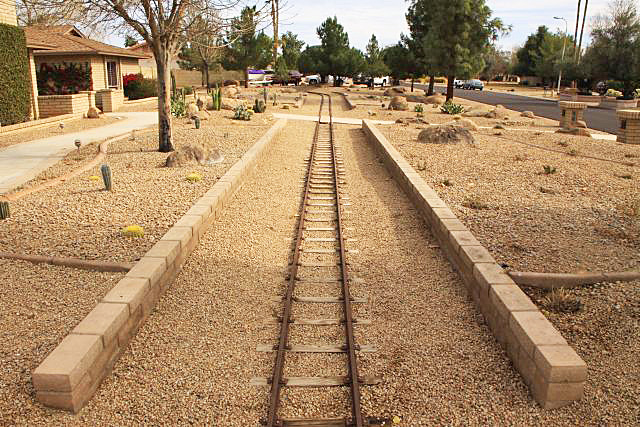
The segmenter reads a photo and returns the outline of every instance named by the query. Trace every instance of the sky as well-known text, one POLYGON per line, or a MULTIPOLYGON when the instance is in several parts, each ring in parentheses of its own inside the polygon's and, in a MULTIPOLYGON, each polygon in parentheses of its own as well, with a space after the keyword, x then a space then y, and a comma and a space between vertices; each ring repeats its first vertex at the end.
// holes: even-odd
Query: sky
MULTIPOLYGON (((319 44, 315 30, 326 17, 335 15, 348 33, 352 45, 363 50, 372 34, 376 35, 381 46, 394 44, 399 40, 400 32, 409 33, 405 18, 408 2, 401 0, 288 0, 289 8, 280 15, 282 32, 288 30, 297 34, 308 44, 319 44)), ((486 0, 487 5, 492 9, 494 16, 502 18, 505 24, 514 26, 511 34, 499 40, 497 44, 507 49, 524 44, 528 35, 534 32, 541 25, 546 25, 553 31, 564 31, 565 25, 563 21, 553 19, 554 16, 563 17, 567 20, 570 35, 574 33, 577 7, 577 0, 486 0)), ((587 23, 585 27, 585 36, 589 34, 589 18, 606 9, 608 0, 590 0, 587 23)))
MULTIPOLYGON (((290 30, 309 45, 320 44, 315 30, 327 17, 335 16, 348 33, 351 45, 364 50, 371 35, 375 33, 381 47, 394 44, 398 41, 401 33, 408 33, 405 15, 409 3, 404 0, 286 0, 288 4, 285 10, 280 13, 280 34, 290 30)), ((504 23, 512 26, 512 31, 509 35, 498 40, 497 44, 506 50, 523 45, 529 35, 535 32, 540 25, 545 25, 553 31, 565 31, 565 23, 560 20, 554 20, 554 16, 562 17, 567 20, 569 34, 574 34, 577 5, 577 0, 486 0, 487 5, 493 10, 493 16, 502 18, 504 23)), ((584 34, 586 39, 590 32, 590 18, 605 11, 609 0, 590 0, 587 21, 584 34)), ((107 42, 122 47, 124 38, 120 36, 107 37, 107 42)), ((262 0, 241 0, 246 4, 264 4, 262 0)), ((586 1, 582 1, 582 9, 586 1)))

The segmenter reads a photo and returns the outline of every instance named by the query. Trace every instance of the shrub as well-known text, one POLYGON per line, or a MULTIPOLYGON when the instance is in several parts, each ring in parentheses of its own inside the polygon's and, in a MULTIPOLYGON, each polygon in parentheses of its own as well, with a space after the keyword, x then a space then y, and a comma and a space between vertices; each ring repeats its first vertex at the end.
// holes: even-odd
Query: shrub
POLYGON ((9 125, 29 120, 31 99, 31 90, 26 43, 23 29, 10 25, 0 24, 0 125, 9 125))
POLYGON ((422 104, 418 104, 414 107, 414 111, 418 113, 420 113, 424 112, 424 106, 422 104))
POLYGON ((184 117, 186 114, 186 103, 183 97, 179 96, 178 96, 171 98, 171 114, 176 117, 184 117))
POLYGON ((460 104, 456 104, 450 101, 447 101, 446 103, 441 106, 441 112, 453 115, 462 113, 464 111, 464 107, 460 104))
POLYGON ((39 95, 57 95, 76 94, 82 91, 92 90, 91 67, 88 62, 79 63, 69 62, 63 62, 59 64, 53 63, 42 63, 37 73, 37 82, 39 95))
POLYGON ((605 95, 609 97, 620 97, 624 94, 622 92, 611 88, 609 88, 606 93, 605 95))
POLYGON ((144 78, 143 74, 128 74, 123 77, 124 95, 130 100, 142 99, 157 96, 157 80, 144 78))
POLYGON ((640 88, 636 89, 635 89, 634 93, 634 97, 637 99, 639 99, 640 97, 640 88))
POLYGON ((545 296, 541 301, 544 308, 550 311, 560 313, 574 313, 580 311, 582 304, 580 300, 565 289, 560 288, 558 289, 554 289, 545 296))
POLYGON ((193 172, 195 173, 190 173, 190 174, 186 176, 187 181, 192 182, 197 182, 202 180, 202 176, 200 174, 193 172))

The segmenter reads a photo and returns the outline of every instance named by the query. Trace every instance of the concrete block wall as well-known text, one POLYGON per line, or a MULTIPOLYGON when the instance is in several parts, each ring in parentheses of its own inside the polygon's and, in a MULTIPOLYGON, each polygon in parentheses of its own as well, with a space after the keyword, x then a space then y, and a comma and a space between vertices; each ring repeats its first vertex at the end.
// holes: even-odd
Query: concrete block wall
POLYGON ((496 339, 503 347, 537 402, 544 408, 552 409, 566 405, 582 397, 587 374, 586 364, 554 327, 496 262, 492 256, 478 241, 468 229, 416 172, 402 156, 369 120, 363 120, 363 129, 368 139, 385 163, 389 171, 410 198, 439 242, 442 249, 459 274, 484 317, 496 339))
POLYGON ((86 93, 79 93, 81 94, 65 95, 60 95, 38 96, 38 101, 40 116, 41 118, 45 118, 62 115, 71 114, 81 114, 87 112, 90 104, 89 99, 86 93))
POLYGON ((124 103, 124 94, 123 90, 108 89, 104 89, 96 92, 96 106, 104 112, 113 112, 118 110, 124 103))
POLYGON ((17 26, 16 4, 14 0, 0 0, 0 23, 17 26))
POLYGON ((77 412, 90 400, 102 381, 110 372, 114 364, 152 311, 161 295, 171 284, 207 229, 220 215, 223 208, 266 152, 268 147, 276 135, 286 124, 286 120, 280 120, 244 154, 242 158, 206 193, 185 214, 105 296, 102 300, 43 361, 32 374, 32 380, 37 400, 47 406, 77 412))

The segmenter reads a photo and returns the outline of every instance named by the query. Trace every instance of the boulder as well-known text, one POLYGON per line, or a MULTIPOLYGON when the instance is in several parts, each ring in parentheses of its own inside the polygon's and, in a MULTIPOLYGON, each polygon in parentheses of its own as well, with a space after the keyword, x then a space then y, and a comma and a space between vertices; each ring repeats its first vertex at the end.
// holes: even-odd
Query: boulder
POLYGON ((521 114, 522 117, 530 118, 531 119, 535 119, 536 117, 534 113, 530 111, 523 111, 521 114))
POLYGON ((166 160, 165 165, 167 167, 181 167, 198 164, 203 165, 211 161, 215 161, 221 157, 221 156, 218 150, 204 144, 192 143, 188 143, 178 147, 174 152, 170 153, 166 160))
POLYGON ((404 97, 398 96, 396 96, 392 98, 392 99, 389 106, 389 109, 393 110, 402 111, 407 111, 409 110, 409 106, 407 101, 404 97))
POLYGON ((408 102, 412 102, 425 104, 429 103, 427 99, 427 97, 419 95, 406 95, 406 99, 408 102))
POLYGON ((483 117, 488 118, 492 117, 492 115, 491 111, 483 109, 476 108, 469 111, 467 111, 463 113, 462 114, 463 117, 483 117))
POLYGON ((86 112, 86 117, 91 119, 95 119, 99 118, 99 114, 102 112, 96 107, 90 107, 88 110, 87 114, 86 112))
POLYGON ((192 117, 197 115, 199 111, 199 109, 196 103, 192 102, 187 104, 186 109, 187 117, 192 117))
POLYGON ((470 131, 477 131, 480 129, 479 128, 476 123, 475 124, 472 120, 465 118, 460 118, 459 120, 455 120, 446 124, 446 125, 450 125, 457 126, 470 131))
POLYGON ((446 101, 446 97, 441 95, 442 94, 437 94, 426 97, 425 98, 425 103, 429 104, 438 105, 443 105, 446 101))
POLYGON ((392 87, 384 91, 384 96, 393 97, 403 95, 405 94, 406 90, 404 87, 392 87))
POLYGON ((222 98, 221 103, 221 109, 228 110, 233 110, 240 105, 246 104, 243 102, 245 101, 229 98, 222 98))
POLYGON ((442 124, 444 125, 431 126, 421 131, 418 136, 418 141, 422 143, 437 144, 453 144, 464 143, 474 145, 475 141, 470 131, 460 126, 449 124, 442 124))
POLYGON ((232 98, 233 98, 237 97, 239 92, 236 86, 226 86, 221 89, 221 93, 223 97, 232 98))

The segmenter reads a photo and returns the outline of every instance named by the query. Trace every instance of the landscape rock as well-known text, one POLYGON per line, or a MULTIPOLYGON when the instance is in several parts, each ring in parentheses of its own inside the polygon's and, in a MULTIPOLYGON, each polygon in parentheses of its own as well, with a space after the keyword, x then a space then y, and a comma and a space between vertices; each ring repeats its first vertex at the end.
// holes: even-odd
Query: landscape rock
POLYGON ((392 99, 389 106, 389 109, 399 111, 407 111, 409 110, 409 106, 407 101, 404 97, 398 96, 396 96, 392 98, 392 99))
POLYGON ((478 125, 474 122, 471 120, 467 118, 461 118, 457 120, 455 120, 455 118, 453 122, 446 123, 446 125, 450 125, 457 126, 470 131, 478 131, 479 129, 478 125))
POLYGON ((231 98, 235 98, 239 95, 239 91, 236 86, 226 86, 221 89, 221 93, 223 97, 231 98))
POLYGON ((188 143, 178 147, 174 152, 170 153, 166 160, 165 165, 167 167, 181 167, 198 164, 203 165, 210 161, 218 159, 221 157, 219 150, 215 149, 204 144, 188 143))
POLYGON ((556 133, 567 134, 579 136, 591 137, 591 134, 586 129, 582 128, 565 129, 561 128, 556 131, 556 133))
POLYGON ((418 136, 418 141, 422 143, 437 144, 452 144, 465 143, 470 145, 474 145, 475 141, 470 131, 460 126, 449 124, 445 124, 443 125, 432 126, 421 131, 418 136))
POLYGON ((193 102, 187 104, 186 109, 187 117, 191 117, 196 116, 199 111, 199 109, 197 105, 193 102))
POLYGON ((531 119, 535 119, 535 114, 531 111, 523 111, 521 114, 522 117, 530 118, 531 119))
POLYGON ((87 113, 86 114, 87 118, 94 119, 95 119, 99 118, 99 114, 102 112, 96 107, 90 107, 87 113))
POLYGON ((446 101, 446 97, 441 95, 442 94, 435 94, 424 98, 425 99, 425 103, 429 104, 438 105, 443 105, 446 101))
POLYGON ((222 98, 221 101, 221 109, 228 110, 232 110, 240 105, 242 105, 246 103, 244 101, 231 98, 222 98))
POLYGON ((419 95, 406 95, 406 99, 408 102, 412 102, 425 104, 429 103, 427 97, 419 95))
POLYGON ((383 96, 385 96, 392 97, 404 95, 406 91, 407 90, 403 87, 392 87, 384 91, 383 96))

